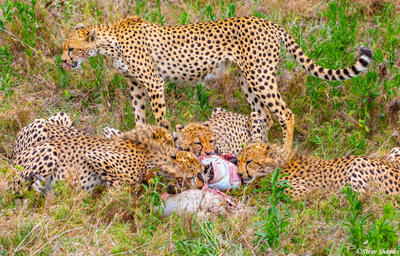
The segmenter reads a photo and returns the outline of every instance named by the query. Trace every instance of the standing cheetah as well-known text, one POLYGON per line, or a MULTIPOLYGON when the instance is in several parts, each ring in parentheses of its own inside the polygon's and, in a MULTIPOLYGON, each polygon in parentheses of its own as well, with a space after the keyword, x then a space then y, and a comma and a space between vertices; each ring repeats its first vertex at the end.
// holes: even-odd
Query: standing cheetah
POLYGON ((372 56, 371 50, 366 47, 360 47, 361 55, 356 63, 349 68, 335 70, 322 67, 318 65, 307 56, 291 36, 280 26, 262 18, 254 17, 239 17, 211 22, 173 26, 163 26, 147 22, 142 18, 134 16, 125 18, 113 23, 85 26, 78 24, 75 29, 65 40, 62 45, 62 60, 68 68, 78 68, 83 60, 91 56, 100 55, 110 56, 114 62, 114 67, 129 80, 133 106, 135 111, 135 120, 137 124, 145 123, 145 108, 147 96, 150 100, 153 113, 158 123, 169 128, 169 124, 165 119, 164 80, 176 80, 191 81, 204 79, 214 71, 221 71, 229 61, 236 63, 240 71, 242 91, 253 110, 258 112, 266 120, 270 119, 270 111, 278 119, 283 131, 285 149, 291 149, 294 129, 294 116, 283 100, 278 90, 276 75, 281 45, 281 41, 300 65, 314 76, 327 80, 345 80, 356 76, 362 71, 366 70, 372 56))

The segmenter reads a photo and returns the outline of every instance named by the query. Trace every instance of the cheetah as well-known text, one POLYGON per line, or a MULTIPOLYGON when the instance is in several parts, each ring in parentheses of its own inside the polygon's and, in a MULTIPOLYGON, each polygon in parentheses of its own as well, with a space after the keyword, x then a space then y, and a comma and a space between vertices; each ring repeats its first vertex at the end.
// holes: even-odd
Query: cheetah
POLYGON ((212 113, 211 117, 206 121, 202 123, 190 123, 186 125, 176 125, 174 135, 175 145, 180 149, 190 151, 199 156, 207 154, 209 155, 214 153, 221 154, 230 154, 234 156, 237 156, 244 146, 252 142, 256 142, 267 141, 267 136, 268 124, 264 122, 263 118, 257 112, 253 112, 248 116, 237 113, 227 111, 222 108, 215 108, 212 113))
POLYGON ((69 116, 63 112, 59 112, 46 120, 44 119, 36 119, 26 126, 20 130, 16 137, 15 145, 13 151, 13 155, 14 157, 19 154, 26 149, 37 144, 41 142, 46 141, 57 135, 52 129, 48 129, 48 127, 62 126, 65 127, 74 127, 73 123, 69 116))
POLYGON ((204 168, 196 156, 189 152, 176 150, 173 144, 173 139, 169 131, 162 127, 146 125, 138 126, 135 130, 110 138, 102 138, 92 137, 72 127, 54 124, 51 117, 49 120, 36 120, 21 130, 17 137, 18 143, 15 147, 13 165, 24 167, 22 171, 18 172, 19 177, 12 183, 12 189, 16 191, 23 182, 28 181, 33 183, 33 188, 37 191, 46 192, 51 190, 55 182, 70 177, 74 186, 86 190, 93 190, 95 186, 108 186, 113 187, 125 184, 136 184, 141 182, 150 170, 159 169, 159 174, 175 179, 181 184, 189 186, 193 184, 198 188, 203 185, 198 175, 204 168), (35 186, 37 179, 45 180, 45 187, 35 186), (32 143, 32 138, 36 138, 36 143, 32 143))
POLYGON ((235 63, 239 69, 242 91, 253 110, 259 113, 267 124, 270 119, 270 111, 277 118, 282 129, 284 143, 286 150, 291 149, 294 129, 294 116, 283 100, 278 90, 276 75, 280 52, 281 41, 301 66, 311 74, 322 79, 334 81, 350 79, 365 71, 372 58, 371 50, 364 46, 360 48, 361 55, 355 64, 348 68, 335 70, 319 66, 305 54, 289 33, 280 26, 268 20, 257 17, 238 17, 210 22, 172 26, 164 26, 148 22, 138 16, 130 16, 111 23, 86 26, 80 24, 76 25, 75 30, 68 35, 62 45, 62 61, 67 68, 79 68, 83 60, 91 56, 102 55, 111 57, 115 68, 128 79, 135 116, 136 124, 145 123, 145 113, 146 99, 150 99, 152 110, 158 124, 169 128, 169 123, 164 119, 166 110, 164 95, 164 80, 196 81, 203 80, 215 75, 215 71, 223 71, 229 62, 235 63))
MULTIPOLYGON (((177 124, 173 136, 174 144, 179 150, 188 151, 194 153, 197 157, 201 156, 214 154, 214 145, 215 141, 213 133, 208 126, 200 123, 189 123, 191 124, 183 125, 177 124)), ((106 127, 103 130, 103 134, 106 138, 110 138, 115 136, 119 136, 122 132, 114 128, 106 127)))
POLYGON ((215 151, 219 154, 231 154, 237 156, 243 148, 243 147, 251 142, 262 142, 267 141, 267 132, 271 123, 267 124, 263 118, 257 112, 253 112, 248 116, 233 112, 227 111, 221 108, 215 108, 212 113, 211 117, 204 124, 209 127, 215 136, 215 151))
POLYGON ((336 190, 349 184, 352 189, 364 193, 369 187, 370 183, 378 183, 380 190, 393 197, 400 194, 400 166, 399 155, 391 152, 388 157, 390 161, 386 159, 371 159, 361 156, 350 156, 327 160, 303 156, 297 154, 293 152, 289 153, 281 147, 276 145, 271 145, 267 143, 253 143, 244 148, 238 157, 239 165, 238 173, 241 175, 244 182, 248 183, 256 177, 265 175, 274 171, 277 167, 281 168, 283 174, 289 175, 283 179, 290 181, 291 188, 290 192, 294 198, 301 198, 317 189, 331 190, 336 190))
POLYGON ((178 149, 192 152, 197 156, 210 155, 214 153, 215 141, 215 137, 211 129, 206 125, 199 123, 190 123, 186 125, 176 124, 175 131, 173 135, 175 141, 175 145, 178 149))

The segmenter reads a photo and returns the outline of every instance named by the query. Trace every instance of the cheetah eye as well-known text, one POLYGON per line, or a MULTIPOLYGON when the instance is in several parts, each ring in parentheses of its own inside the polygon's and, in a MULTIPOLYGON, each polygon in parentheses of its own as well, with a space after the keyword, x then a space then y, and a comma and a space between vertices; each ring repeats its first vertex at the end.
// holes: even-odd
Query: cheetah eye
POLYGON ((69 48, 68 51, 69 53, 73 51, 73 48, 69 48))
POLYGON ((172 159, 176 160, 176 155, 172 155, 170 156, 171 158, 172 159))
POLYGON ((195 144, 199 145, 203 144, 200 142, 194 142, 195 144))
POLYGON ((254 161, 250 160, 246 162, 246 166, 247 165, 253 162, 254 161))

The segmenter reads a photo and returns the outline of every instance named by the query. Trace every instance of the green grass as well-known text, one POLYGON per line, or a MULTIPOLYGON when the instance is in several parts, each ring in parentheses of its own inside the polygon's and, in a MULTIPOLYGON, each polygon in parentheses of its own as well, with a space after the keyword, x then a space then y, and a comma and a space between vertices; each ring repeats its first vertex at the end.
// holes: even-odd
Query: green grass
MULTIPOLYGON (((294 146, 300 153, 330 158, 352 154, 368 155, 375 154, 382 156, 399 143, 399 136, 394 134, 400 125, 388 110, 388 105, 398 97, 400 84, 399 57, 400 31, 400 10, 394 1, 355 1, 345 0, 323 1, 316 0, 260 1, 221 1, 217 0, 149 1, 122 2, 69 0, 65 1, 4 1, 0 3, 0 189, 2 182, 11 180, 17 171, 9 165, 16 133, 35 118, 45 118, 59 111, 67 112, 79 128, 97 136, 106 125, 128 131, 134 127, 134 117, 126 79, 115 72, 109 59, 98 56, 84 62, 81 69, 74 71, 65 70, 61 64, 61 44, 66 34, 78 23, 86 24, 107 22, 128 15, 139 15, 152 22, 169 25, 208 21, 242 15, 253 15, 270 19, 281 25, 294 36, 305 52, 319 64, 333 69, 351 65, 361 44, 370 47, 374 57, 367 73, 345 82, 328 82, 312 77, 302 70, 286 50, 282 49, 282 60, 278 70, 280 90, 285 101, 296 117, 294 146)), ((152 187, 127 188, 90 193, 73 191, 67 182, 57 183, 54 195, 43 196, 24 190, 22 199, 5 191, 0 193, 0 255, 55 255, 77 254, 114 255, 128 254, 139 255, 264 255, 273 248, 273 254, 360 255, 362 250, 399 249, 399 211, 388 205, 389 201, 384 195, 371 192, 361 196, 349 190, 332 194, 323 191, 292 203, 275 199, 285 196, 285 192, 274 193, 272 177, 266 177, 248 187, 230 193, 252 210, 237 215, 217 217, 203 223, 194 216, 161 218, 156 208, 160 204, 158 192, 152 187)), ((167 118, 172 125, 209 119, 214 105, 249 115, 250 109, 239 88, 237 68, 233 66, 230 73, 214 83, 193 85, 172 83, 166 83, 167 118)), ((279 124, 275 122, 269 134, 270 142, 281 142, 282 134, 279 124)), ((148 104, 146 122, 155 123, 148 104)))

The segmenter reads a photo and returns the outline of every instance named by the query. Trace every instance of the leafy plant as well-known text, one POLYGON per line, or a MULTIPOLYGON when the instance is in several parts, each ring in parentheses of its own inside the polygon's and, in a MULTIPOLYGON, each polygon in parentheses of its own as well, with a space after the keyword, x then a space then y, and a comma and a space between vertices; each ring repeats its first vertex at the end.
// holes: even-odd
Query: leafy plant
POLYGON ((16 86, 15 77, 16 79, 17 75, 15 72, 14 68, 12 67, 12 63, 13 57, 7 46, 0 46, 0 91, 3 91, 6 97, 10 97, 13 93, 13 92, 12 88, 16 86))
POLYGON ((196 87, 196 91, 197 99, 199 103, 200 116, 203 118, 207 118, 207 112, 212 110, 213 108, 214 107, 209 104, 209 100, 210 90, 205 87, 204 84, 198 84, 196 87))
POLYGON ((223 0, 221 0, 219 6, 221 14, 221 18, 231 18, 235 16, 236 8, 236 4, 234 3, 232 3, 228 5, 227 6, 223 0))
POLYGON ((155 0, 156 8, 157 9, 153 10, 145 8, 147 3, 147 1, 139 0, 135 2, 135 6, 134 13, 137 15, 142 15, 144 19, 149 20, 152 22, 158 23, 162 25, 166 22, 165 17, 162 13, 161 11, 160 0, 155 0))
MULTIPOLYGON (((398 216, 395 215, 395 211, 392 205, 386 204, 383 208, 383 216, 376 221, 373 221, 368 231, 366 231, 367 222, 371 217, 369 214, 365 215, 362 214, 362 201, 358 199, 358 192, 353 191, 348 185, 342 190, 349 204, 349 207, 344 209, 347 213, 344 224, 348 229, 350 234, 349 239, 352 246, 352 251, 357 251, 359 252, 366 249, 379 252, 383 249, 391 250, 399 248, 398 239, 399 239, 396 228, 393 224, 394 220, 398 220, 398 216)), ((399 222, 397 229, 400 228, 399 222)))
POLYGON ((179 24, 181 24, 181 25, 189 23, 189 15, 187 11, 185 10, 183 10, 179 17, 179 24))
POLYGON ((395 214, 395 210, 392 205, 386 204, 383 208, 383 215, 380 219, 375 222, 373 222, 371 227, 367 234, 368 246, 375 250, 380 251, 383 249, 399 249, 400 245, 398 243, 399 237, 396 231, 400 230, 400 223, 397 228, 393 225, 393 221, 399 219, 399 216, 395 214))
POLYGON ((214 21, 216 18, 216 16, 214 12, 213 13, 213 9, 212 5, 208 4, 205 7, 205 11, 206 17, 208 21, 214 21))
POLYGON ((284 204, 287 203, 292 204, 290 197, 284 193, 285 189, 291 188, 288 182, 283 179, 287 176, 286 174, 280 175, 280 170, 276 169, 274 172, 270 181, 266 180, 265 181, 262 188, 255 191, 260 192, 269 192, 270 194, 268 197, 267 202, 262 205, 258 211, 258 216, 262 219, 256 223, 256 230, 254 243, 259 244, 262 251, 264 251, 269 248, 276 248, 279 246, 281 237, 284 233, 289 223, 287 219, 290 215, 290 213, 284 204), (280 208, 285 208, 283 214, 280 208))
POLYGON ((367 215, 363 215, 361 210, 362 202, 358 198, 358 192, 354 191, 348 185, 342 190, 350 206, 344 210, 348 213, 347 214, 344 225, 349 228, 350 237, 350 241, 355 248, 356 249, 361 249, 366 239, 365 232, 365 223, 369 216, 367 215))
POLYGON ((161 14, 160 0, 155 0, 157 8, 156 10, 151 12, 151 20, 152 22, 156 22, 162 25, 163 24, 167 21, 165 21, 165 16, 161 14))
POLYGON ((107 101, 110 97, 110 93, 109 91, 108 84, 104 83, 104 78, 106 70, 103 59, 103 56, 99 55, 98 56, 92 57, 88 59, 89 65, 91 69, 95 75, 95 78, 89 83, 94 84, 90 86, 95 88, 95 92, 96 100, 98 103, 102 100, 103 100, 107 101))
POLYGON ((22 1, 13 1, 7 0, 0 4, 0 8, 4 15, 0 19, 0 31, 5 33, 7 28, 5 24, 17 24, 19 25, 18 29, 22 35, 22 41, 24 44, 25 51, 28 56, 32 56, 33 51, 36 44, 36 40, 37 38, 36 33, 38 26, 38 21, 36 17, 36 12, 35 7, 38 0, 22 1))
POLYGON ((140 15, 142 13, 144 6, 145 8, 146 2, 147 1, 140 0, 136 1, 135 2, 135 13, 136 15, 140 15))
POLYGON ((60 55, 58 55, 55 60, 55 61, 57 68, 57 73, 58 81, 61 86, 63 90, 63 95, 67 100, 70 99, 70 94, 68 90, 67 91, 67 87, 69 80, 69 75, 67 71, 63 68, 60 55))
POLYGON ((160 181, 160 177, 156 175, 149 182, 148 186, 142 184, 145 190, 145 194, 142 199, 142 203, 148 207, 149 211, 149 216, 146 229, 153 233, 157 228, 158 224, 161 222, 159 216, 163 212, 161 207, 164 202, 161 198, 159 192, 158 193, 160 186, 163 193, 166 189, 166 185, 160 181))

